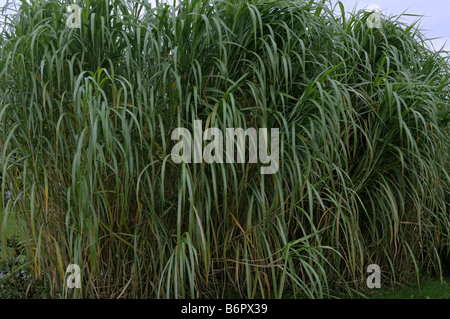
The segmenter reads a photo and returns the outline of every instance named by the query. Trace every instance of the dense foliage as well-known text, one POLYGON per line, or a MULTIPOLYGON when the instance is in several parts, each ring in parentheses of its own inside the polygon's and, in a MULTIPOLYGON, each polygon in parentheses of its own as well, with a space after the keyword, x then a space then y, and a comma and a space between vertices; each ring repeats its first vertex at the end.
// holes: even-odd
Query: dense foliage
POLYGON ((383 286, 414 280, 424 273, 441 275, 448 262, 450 218, 449 135, 449 66, 447 53, 430 51, 421 32, 393 17, 383 17, 381 29, 366 26, 370 13, 362 11, 343 16, 343 5, 319 1, 267 0, 191 0, 152 8, 144 1, 76 1, 83 8, 81 29, 66 27, 68 2, 55 0, 28 0, 9 16, 0 38, 0 150, 1 192, 11 191, 11 200, 4 204, 2 227, 14 216, 36 280, 44 280, 53 297, 246 297, 287 297, 324 298, 364 291, 367 264, 380 264, 383 286), (172 147, 171 132, 179 126, 192 130, 194 120, 202 120, 204 128, 280 128, 280 168, 274 175, 260 175, 260 163, 174 163, 170 155, 172 147), (75 263, 82 267, 82 289, 67 290, 64 283, 66 266, 75 263))

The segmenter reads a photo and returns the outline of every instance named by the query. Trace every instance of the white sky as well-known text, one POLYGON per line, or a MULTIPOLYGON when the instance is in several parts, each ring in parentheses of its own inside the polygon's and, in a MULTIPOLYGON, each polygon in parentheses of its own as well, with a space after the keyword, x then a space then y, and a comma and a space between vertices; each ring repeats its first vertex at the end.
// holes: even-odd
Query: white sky
MULTIPOLYGON (((446 47, 450 51, 450 0, 341 0, 345 7, 346 11, 351 11, 355 6, 359 9, 363 9, 372 4, 378 5, 384 14, 391 15, 398 15, 404 12, 412 14, 424 15, 421 22, 421 27, 429 38, 441 38, 433 40, 433 44, 437 49, 443 46, 446 41, 449 42, 446 47)), ((0 6, 6 5, 6 0, 0 0, 0 6)), ((410 21, 414 21, 416 17, 404 17, 410 21)), ((339 0, 330 0, 335 4, 339 0)), ((153 4, 156 0, 151 0, 153 4)), ((9 0, 13 1, 20 2, 17 0, 9 0)), ((170 4, 173 0, 169 0, 170 4)))
MULTIPOLYGON (((428 38, 441 38, 433 40, 433 43, 436 49, 440 49, 447 40, 446 50, 450 50, 450 0, 340 0, 343 4, 346 11, 352 11, 355 6, 359 9, 363 9, 372 4, 377 5, 381 8, 382 13, 388 15, 398 15, 404 12, 408 14, 415 14, 424 16, 421 20, 420 27, 428 38)), ((418 17, 403 17, 402 21, 414 22, 418 17)), ((333 4, 337 3, 338 0, 332 0, 333 4)))

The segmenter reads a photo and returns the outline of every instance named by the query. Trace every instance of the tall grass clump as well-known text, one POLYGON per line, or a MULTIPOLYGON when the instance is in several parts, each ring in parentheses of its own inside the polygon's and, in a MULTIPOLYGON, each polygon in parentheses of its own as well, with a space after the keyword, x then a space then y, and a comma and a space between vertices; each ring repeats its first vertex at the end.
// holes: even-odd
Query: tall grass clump
POLYGON ((24 0, 8 15, 0 39, 0 146, 1 193, 11 191, 11 200, 2 204, 1 229, 14 217, 36 281, 45 285, 54 298, 219 298, 223 297, 264 298, 326 298, 364 292, 367 265, 380 264, 384 287, 418 279, 425 274, 442 276, 448 264, 450 218, 449 135, 449 55, 428 49, 426 39, 414 25, 406 25, 397 17, 383 17, 381 29, 366 26, 370 13, 359 11, 346 16, 341 2, 334 7, 326 1, 262 0, 194 0, 151 6, 145 1, 75 1, 82 9, 82 28, 66 28, 66 0, 24 0), (261 163, 173 163, 171 131, 181 126, 192 132, 194 120, 202 120, 203 128, 280 128, 280 168, 274 175, 260 175, 261 163), (64 283, 68 264, 79 264, 82 272, 82 288, 69 290, 64 283))

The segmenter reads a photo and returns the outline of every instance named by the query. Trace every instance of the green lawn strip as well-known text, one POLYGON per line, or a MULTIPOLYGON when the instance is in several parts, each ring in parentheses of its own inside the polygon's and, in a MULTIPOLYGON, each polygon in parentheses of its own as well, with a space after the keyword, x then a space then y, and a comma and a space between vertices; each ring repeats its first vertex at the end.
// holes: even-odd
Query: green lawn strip
POLYGON ((376 290, 366 296, 371 299, 450 299, 450 277, 444 279, 442 283, 439 279, 428 279, 423 281, 420 288, 416 285, 414 285, 403 287, 399 287, 392 289, 386 289, 376 290))

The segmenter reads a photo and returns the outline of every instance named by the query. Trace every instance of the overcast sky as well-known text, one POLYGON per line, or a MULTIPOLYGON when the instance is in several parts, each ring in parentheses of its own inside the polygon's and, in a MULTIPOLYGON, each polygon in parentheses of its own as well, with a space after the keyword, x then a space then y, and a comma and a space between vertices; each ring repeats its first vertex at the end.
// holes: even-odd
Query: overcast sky
MULTIPOLYGON (((398 15, 406 11, 406 13, 411 14, 423 15, 420 25, 421 28, 428 38, 441 38, 433 40, 433 44, 437 50, 442 47, 446 41, 449 42, 446 46, 446 50, 450 50, 450 0, 363 0, 341 0, 345 7, 346 11, 351 11, 356 4, 357 9, 364 9, 370 5, 378 5, 383 13, 389 16, 392 15, 398 15)), ((401 18, 405 21, 414 22, 418 17, 405 17, 401 18)), ((333 3, 337 3, 338 0, 332 0, 333 3)))
MULTIPOLYGON (((442 38, 433 40, 433 43, 436 48, 442 47, 447 40, 448 43, 445 49, 450 50, 450 0, 341 0, 347 11, 351 11, 355 6, 359 9, 363 9, 372 4, 379 6, 384 14, 389 15, 398 15, 405 11, 406 13, 424 15, 421 23, 421 27, 429 38, 442 38)), ((413 21, 417 18, 411 17, 404 17, 409 21, 413 21)), ((0 0, 0 6, 3 6, 6 2, 6 0, 0 0)), ((339 0, 330 0, 335 4, 339 0)), ((16 0, 18 4, 20 2, 16 0)))

